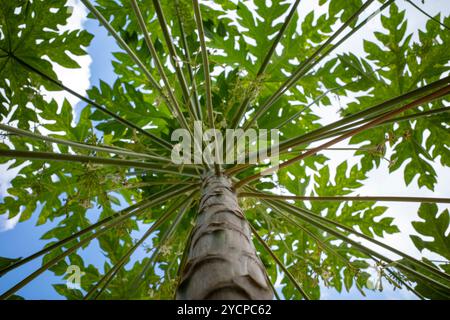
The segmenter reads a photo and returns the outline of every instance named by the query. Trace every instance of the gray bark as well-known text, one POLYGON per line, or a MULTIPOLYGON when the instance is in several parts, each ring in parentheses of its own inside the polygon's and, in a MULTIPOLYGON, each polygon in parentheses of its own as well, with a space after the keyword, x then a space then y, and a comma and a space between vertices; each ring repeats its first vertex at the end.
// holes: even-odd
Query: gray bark
POLYGON ((217 299, 232 300, 236 299, 255 300, 263 300, 272 299, 273 295, 272 288, 268 281, 265 269, 257 254, 251 238, 251 230, 238 204, 236 194, 232 189, 230 180, 224 176, 219 177, 209 173, 204 179, 199 207, 199 215, 191 237, 189 250, 185 266, 181 274, 181 278, 177 292, 176 299, 217 299))

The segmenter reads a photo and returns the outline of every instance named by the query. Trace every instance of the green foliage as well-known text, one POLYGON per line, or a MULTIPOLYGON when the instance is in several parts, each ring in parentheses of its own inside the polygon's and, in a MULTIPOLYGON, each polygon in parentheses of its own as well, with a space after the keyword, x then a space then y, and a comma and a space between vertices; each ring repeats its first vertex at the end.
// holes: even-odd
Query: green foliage
POLYGON ((21 258, 17 259, 13 259, 4 257, 0 257, 0 268, 4 268, 9 266, 20 259, 21 258))
POLYGON ((421 251, 425 249, 434 252, 447 259, 450 257, 450 235, 446 235, 447 227, 449 224, 449 214, 448 210, 443 211, 442 213, 438 214, 438 209, 436 204, 422 204, 417 215, 424 221, 419 221, 413 222, 414 229, 421 235, 434 238, 432 241, 428 241, 424 240, 418 236, 412 234, 411 238, 418 249, 421 251))
MULTIPOLYGON (((3 1, 0 10, 0 122, 36 133, 79 143, 84 146, 71 147, 13 134, 2 136, 0 149, 52 153, 57 161, 62 154, 108 158, 113 161, 137 160, 133 157, 113 154, 117 148, 163 159, 148 161, 162 169, 167 168, 169 152, 123 123, 128 121, 167 141, 180 125, 168 104, 125 51, 114 52, 113 68, 118 78, 112 84, 102 81, 87 91, 88 98, 124 120, 122 124, 91 105, 72 105, 66 100, 60 104, 44 95, 44 90, 55 91, 62 89, 32 71, 26 64, 57 80, 54 64, 67 68, 79 68, 76 56, 84 56, 93 36, 85 30, 60 31, 72 13, 63 0, 3 1), (111 148, 111 152, 96 151, 88 146, 111 148)), ((320 116, 307 106, 317 98, 316 107, 326 108, 335 103, 329 91, 340 99, 351 97, 353 101, 341 106, 340 115, 345 117, 438 80, 449 72, 450 34, 432 19, 415 36, 407 34, 406 14, 393 4, 380 16, 383 30, 374 32, 375 41, 364 40, 365 57, 358 57, 352 52, 333 53, 303 77, 256 121, 256 128, 280 128, 282 142, 302 136, 321 128, 320 116)), ((215 127, 224 131, 246 99, 250 100, 247 119, 329 38, 340 24, 350 18, 364 1, 319 0, 329 9, 324 14, 296 12, 265 72, 257 77, 258 71, 292 3, 284 1, 246 1, 216 1, 214 6, 201 6, 210 64, 215 127)), ((20 223, 36 216, 38 225, 53 226, 41 236, 48 248, 98 222, 112 217, 125 206, 156 199, 188 185, 193 192, 202 176, 186 178, 176 173, 160 173, 128 167, 76 162, 17 159, 8 163, 8 168, 19 170, 0 202, 0 213, 10 218, 20 215, 20 223)), ((381 161, 388 160, 390 172, 403 169, 405 187, 417 179, 417 185, 433 190, 439 178, 433 164, 450 167, 450 114, 446 113, 386 124, 358 133, 349 141, 360 149, 355 152, 361 163, 350 167, 346 160, 337 166, 334 175, 330 169, 331 160, 318 153, 258 181, 252 187, 259 191, 317 196, 342 196, 358 193, 371 171, 380 166, 381 161)), ((426 298, 446 298, 445 291, 429 284, 416 274, 395 270, 397 262, 440 282, 438 275, 404 259, 387 266, 339 238, 285 212, 262 200, 242 198, 241 205, 249 221, 310 297, 319 300, 324 290, 349 291, 356 288, 363 294, 372 288, 368 281, 375 263, 381 268, 394 268, 398 279, 384 272, 382 277, 403 287, 402 281, 426 298)), ((176 218, 171 218, 144 242, 144 255, 128 258, 98 299, 173 299, 197 210, 200 196, 196 193, 174 230, 170 229, 176 218)), ((121 259, 149 227, 172 206, 184 199, 181 191, 151 206, 107 231, 81 249, 97 249, 105 257, 94 264, 88 262, 82 250, 74 252, 49 267, 61 282, 52 285, 57 293, 69 299, 82 299, 121 259), (68 278, 67 267, 75 264, 84 272, 80 288, 70 289, 63 282, 68 278)), ((387 207, 372 201, 294 201, 293 205, 377 239, 400 232, 395 220, 386 214, 387 207)), ((160 1, 188 87, 193 87, 186 67, 189 59, 194 73, 200 104, 205 109, 204 75, 191 0, 160 1), (183 37, 191 54, 186 58, 183 37)), ((149 52, 129 1, 96 0, 96 7, 158 81, 161 77, 149 52)), ((425 255, 430 252, 450 260, 449 211, 439 213, 435 204, 422 204, 418 213, 420 220, 412 223, 417 234, 411 236, 412 243, 425 255)), ((172 90, 189 124, 192 120, 186 105, 152 1, 142 0, 138 3, 171 88, 163 87, 163 93, 172 90)), ((43 265, 93 234, 92 230, 43 254, 43 265)), ((254 242, 272 283, 277 279, 280 269, 261 244, 254 242)), ((302 299, 301 295, 285 275, 281 281, 281 293, 285 299, 302 299)), ((445 98, 419 106, 420 112, 446 107, 445 98)), ((240 179, 260 172, 263 165, 245 167, 235 176, 240 179)), ((437 264, 423 257, 420 261, 450 275, 449 264, 437 264)), ((13 266, 20 259, 0 257, 0 270, 13 266)), ((306 143, 281 154, 282 161, 291 159, 299 147, 308 148, 306 143)), ((450 26, 450 17, 435 17, 450 26)), ((5 165, 11 158, 1 157, 0 162, 5 165)), ((415 114, 418 110, 408 110, 405 115, 415 114)))
POLYGON ((56 90, 55 86, 43 81, 36 75, 28 71, 14 57, 18 58, 46 73, 56 79, 51 62, 67 68, 79 68, 78 63, 69 54, 80 56, 87 54, 84 48, 89 45, 92 37, 86 30, 77 30, 60 32, 60 26, 64 26, 71 13, 71 8, 65 5, 64 1, 53 0, 49 1, 38 0, 33 2, 26 0, 4 2, 0 11, 0 22, 2 37, 0 37, 0 68, 2 76, 0 80, 0 86, 3 90, 0 100, 3 104, 0 110, 2 119, 9 117, 9 121, 18 120, 19 126, 25 129, 29 129, 29 121, 37 122, 36 113, 28 111, 30 103, 37 109, 43 104, 42 96, 39 92, 41 85, 50 90, 56 90), (19 106, 15 111, 15 106, 19 106))
MULTIPOLYGON (((342 111, 342 115, 349 115, 390 98, 412 90, 439 78, 442 73, 448 71, 447 63, 450 58, 448 48, 450 44, 448 33, 432 20, 428 21, 426 25, 426 30, 419 30, 419 42, 412 42, 412 34, 406 34, 407 23, 404 11, 399 11, 396 5, 391 4, 389 15, 382 15, 381 20, 385 32, 374 32, 377 42, 364 41, 364 49, 367 54, 366 58, 359 58, 352 54, 340 55, 333 79, 325 84, 329 88, 338 86, 336 79, 344 80, 346 89, 354 92, 370 90, 370 95, 363 95, 357 98, 357 101, 349 104, 342 111), (373 68, 380 71, 374 73, 373 68)), ((397 170, 404 165, 404 179, 408 186, 418 174, 417 183, 419 187, 425 186, 432 191, 437 181, 437 175, 432 165, 441 155, 441 164, 445 165, 448 158, 448 139, 436 139, 436 135, 449 133, 444 129, 448 119, 446 114, 443 119, 437 121, 433 118, 418 119, 416 124, 409 121, 384 126, 365 131, 353 137, 351 143, 358 144, 367 148, 388 147, 392 148, 393 152, 390 158, 390 172, 397 170), (425 131, 430 132, 430 137, 424 138, 425 131)), ((357 151, 363 157, 361 161, 364 170, 369 170, 380 164, 380 158, 369 153, 357 151)), ((441 101, 422 107, 424 111, 442 107, 441 101)), ((450 22, 450 17, 444 19, 445 24, 450 22)), ((334 92, 341 94, 343 89, 334 92)))

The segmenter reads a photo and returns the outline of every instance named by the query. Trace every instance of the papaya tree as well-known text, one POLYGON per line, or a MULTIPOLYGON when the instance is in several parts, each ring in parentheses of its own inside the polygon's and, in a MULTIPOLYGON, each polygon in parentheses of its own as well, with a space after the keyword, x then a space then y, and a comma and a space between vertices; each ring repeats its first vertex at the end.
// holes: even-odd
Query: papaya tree
POLYGON ((51 226, 41 237, 47 244, 37 252, 17 252, 17 257, 0 257, 0 281, 16 273, 23 279, 12 286, 1 285, 1 299, 21 299, 21 289, 48 270, 63 282, 75 267, 83 273, 76 287, 53 283, 56 293, 71 299, 319 299, 326 288, 365 293, 387 287, 404 289, 421 299, 450 298, 450 251, 448 197, 402 197, 408 185, 433 191, 443 171, 450 166, 450 123, 448 97, 450 90, 450 16, 428 14, 420 1, 368 0, 319 0, 309 12, 302 1, 95 0, 79 2, 119 46, 110 65, 117 77, 112 83, 101 81, 83 94, 61 80, 55 68, 79 69, 78 57, 85 56, 94 35, 86 29, 61 31, 72 14, 71 6, 60 0, 3 0, 0 9, 0 158, 3 165, 16 172, 5 195, 1 196, 0 213, 10 219, 19 217, 19 224, 36 216, 37 225, 51 226), (397 215, 418 215, 412 223, 415 235, 401 234, 422 254, 414 256, 384 239, 401 231, 394 218, 385 213, 393 202, 417 202, 418 213, 406 209, 397 215), (371 195, 358 195, 370 175, 388 162, 388 172, 403 175, 405 189, 395 194, 371 195), (173 157, 182 147, 172 134, 181 129, 191 138, 198 129, 213 132, 208 147, 202 139, 193 144, 200 152, 177 162, 173 157), (238 133, 235 140, 243 141, 244 151, 226 147, 223 153, 237 155, 232 162, 219 160, 218 151, 225 144, 219 137, 231 129, 238 133), (276 129, 276 137, 263 136, 265 154, 250 162, 254 144, 244 135, 249 129, 258 132, 276 129), (411 32, 405 16, 406 9, 427 17, 425 26, 411 32), (104 267, 90 263, 83 256, 84 249, 96 247, 104 267), (363 54, 341 48, 362 35, 363 54), (59 92, 79 99, 81 108, 66 100, 59 102, 51 94, 59 92), (331 122, 319 110, 330 110, 339 103, 339 111, 331 122), (27 275, 21 267, 37 259, 41 266, 27 275), (328 155, 349 151, 356 163, 328 155), (204 158, 203 152, 214 150, 213 162, 204 158), (375 30, 368 26, 376 20, 381 26, 375 30), (136 257, 136 252, 144 248, 145 256, 136 257))

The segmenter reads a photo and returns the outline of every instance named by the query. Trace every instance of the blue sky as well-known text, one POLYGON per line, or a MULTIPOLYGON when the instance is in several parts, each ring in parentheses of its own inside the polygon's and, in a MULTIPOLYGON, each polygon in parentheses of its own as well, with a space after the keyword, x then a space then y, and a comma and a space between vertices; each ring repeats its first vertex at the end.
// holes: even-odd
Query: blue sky
MULTIPOLYGON (((96 36, 88 49, 91 62, 84 66, 89 81, 89 85, 94 86, 98 84, 100 79, 113 84, 115 77, 111 62, 113 58, 111 52, 119 50, 112 38, 100 27, 96 21, 83 19, 83 27, 96 36)), ((26 256, 42 248, 47 242, 40 240, 41 235, 51 228, 56 225, 57 221, 43 226, 36 226, 37 215, 27 221, 16 225, 9 230, 5 230, 0 227, 0 256, 11 257, 26 256)), ((402 173, 398 172, 391 175, 387 175, 388 168, 382 168, 369 176, 369 181, 361 193, 374 195, 381 194, 396 194, 412 196, 418 194, 425 196, 449 196, 447 187, 443 184, 438 185, 435 193, 430 193, 426 190, 422 190, 413 186, 406 188, 402 184, 402 173), (385 189, 380 191, 380 181, 384 181, 385 189)), ((397 222, 401 225, 402 234, 391 237, 387 241, 399 245, 411 254, 418 255, 417 251, 408 240, 408 234, 413 233, 409 224, 417 211, 417 205, 399 205, 391 204, 388 213, 398 218, 398 211, 407 211, 411 214, 407 217, 402 216, 397 222)), ((28 299, 56 299, 61 298, 53 289, 51 284, 64 282, 47 271, 18 293, 28 299)), ((41 265, 41 259, 38 259, 0 278, 0 293, 22 279, 41 265)), ((393 291, 391 287, 382 292, 367 292, 367 298, 376 299, 407 299, 414 297, 406 291, 393 291)), ((407 9, 407 15, 409 19, 409 32, 422 27, 426 19, 411 8, 404 5, 404 1, 399 1, 400 6, 407 9)), ((90 262, 98 266, 103 264, 103 257, 96 241, 81 254, 90 262)), ((358 299, 363 298, 356 289, 348 293, 341 294, 324 288, 323 293, 323 299, 358 299)), ((448 15, 450 10, 448 1, 427 1, 424 7, 427 11, 432 13, 443 12, 448 15)), ((343 52, 350 47, 358 52, 362 37, 368 34, 362 32, 347 44, 347 49, 343 47, 343 52)), ((450 181, 450 173, 448 168, 437 168, 444 181, 450 181)), ((323 113, 333 114, 329 111, 316 110, 319 114, 323 115, 326 122, 333 121, 323 113)), ((0 190, 0 202, 4 195, 5 181, 3 181, 0 190)), ((136 252, 135 257, 140 258, 144 256, 144 252, 142 248, 136 252)), ((375 29, 379 27, 376 20, 373 25, 368 27, 375 29)), ((75 109, 77 112, 83 104, 79 103, 75 109)), ((351 155, 340 154, 339 157, 351 157, 351 155)), ((66 80, 70 85, 70 71, 66 80)), ((6 222, 4 217, 0 219, 0 224, 6 222)), ((336 164, 340 163, 342 159, 335 159, 336 164)), ((6 172, 0 168, 0 172, 6 176, 6 172)), ((98 212, 93 211, 91 216, 95 216, 98 212)), ((446 206, 440 206, 441 210, 446 206)))

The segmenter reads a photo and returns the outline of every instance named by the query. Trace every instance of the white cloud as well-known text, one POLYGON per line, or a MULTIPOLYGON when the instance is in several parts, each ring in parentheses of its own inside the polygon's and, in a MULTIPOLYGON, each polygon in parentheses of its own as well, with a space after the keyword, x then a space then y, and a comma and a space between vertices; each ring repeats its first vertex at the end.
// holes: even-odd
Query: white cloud
POLYGON ((9 230, 14 229, 14 228, 18 222, 20 217, 20 214, 17 215, 11 219, 8 219, 7 215, 5 213, 4 215, 0 215, 0 232, 8 231, 9 230))

